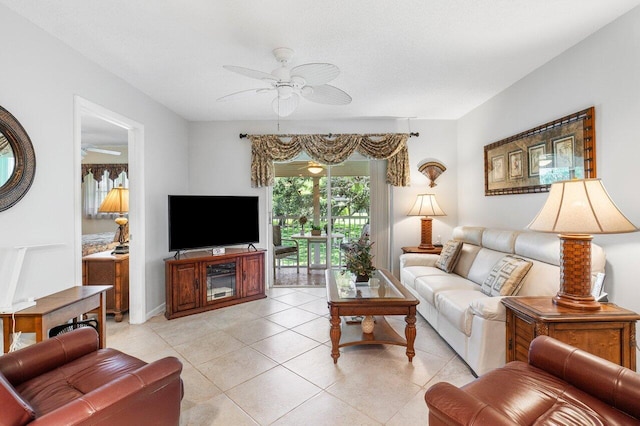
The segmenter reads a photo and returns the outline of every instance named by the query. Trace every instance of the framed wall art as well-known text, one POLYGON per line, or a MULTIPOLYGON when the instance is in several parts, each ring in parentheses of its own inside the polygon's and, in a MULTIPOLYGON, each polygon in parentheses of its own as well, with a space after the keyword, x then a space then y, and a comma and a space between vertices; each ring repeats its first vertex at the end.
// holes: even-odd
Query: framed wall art
POLYGON ((485 186, 485 195, 497 195, 542 192, 547 192, 553 182, 577 178, 596 178, 595 127, 595 108, 591 107, 586 109, 490 144, 484 147, 485 186))

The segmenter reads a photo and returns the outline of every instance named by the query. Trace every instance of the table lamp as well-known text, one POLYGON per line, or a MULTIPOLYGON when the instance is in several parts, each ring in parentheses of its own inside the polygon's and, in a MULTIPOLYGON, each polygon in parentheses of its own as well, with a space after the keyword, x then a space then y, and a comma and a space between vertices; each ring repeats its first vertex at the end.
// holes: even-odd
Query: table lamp
POLYGON ((100 206, 98 211, 102 213, 118 213, 119 215, 115 220, 119 227, 119 243, 112 253, 113 254, 125 254, 129 252, 129 248, 126 244, 125 235, 125 226, 129 220, 123 215, 129 211, 129 190, 120 186, 111 189, 100 206))
POLYGON ((600 305, 591 294, 591 246, 592 234, 607 234, 633 232, 638 230, 620 211, 609 196, 600 179, 578 179, 553 183, 547 200, 538 214, 527 227, 532 230, 558 233, 560 241, 560 288, 553 300, 558 306, 588 310, 599 310, 600 305))
POLYGON ((432 218, 428 216, 447 216, 440 207, 437 202, 434 194, 419 194, 413 206, 407 216, 423 216, 421 220, 421 243, 418 248, 425 249, 433 249, 434 247, 432 243, 432 218))

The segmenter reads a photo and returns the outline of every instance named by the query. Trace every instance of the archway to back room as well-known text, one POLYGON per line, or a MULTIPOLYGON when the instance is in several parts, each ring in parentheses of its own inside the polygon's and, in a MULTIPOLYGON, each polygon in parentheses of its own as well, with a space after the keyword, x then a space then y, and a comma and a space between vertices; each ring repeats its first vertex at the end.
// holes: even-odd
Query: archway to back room
POLYGON ((111 284, 117 273, 121 286, 126 278, 128 282, 128 291, 122 287, 123 293, 116 301, 115 291, 108 294, 108 310, 116 312, 115 317, 119 321, 122 307, 128 304, 128 322, 141 323, 146 320, 144 266, 144 194, 142 166, 143 127, 139 124, 82 98, 76 96, 75 147, 77 181, 75 214, 76 220, 76 262, 82 278, 76 281, 81 283, 88 269, 83 270, 83 259, 86 268, 93 257, 105 256, 115 262, 113 272, 93 272, 101 284, 111 284), (120 185, 129 190, 129 213, 123 213, 129 222, 122 228, 113 220, 121 214, 100 212, 100 206, 111 189, 120 185), (121 230, 130 252, 125 256, 111 254, 119 240, 121 230))

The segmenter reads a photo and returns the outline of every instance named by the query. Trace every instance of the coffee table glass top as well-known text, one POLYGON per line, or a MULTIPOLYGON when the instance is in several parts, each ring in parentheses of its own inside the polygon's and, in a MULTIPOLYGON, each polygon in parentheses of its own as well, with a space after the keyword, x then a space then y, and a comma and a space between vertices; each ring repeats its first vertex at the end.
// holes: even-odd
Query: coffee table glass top
POLYGON ((355 277, 347 271, 334 270, 333 273, 333 279, 331 285, 335 285, 338 291, 338 294, 341 299, 376 299, 403 298, 405 297, 386 276, 383 272, 377 269, 368 282, 355 282, 355 277))

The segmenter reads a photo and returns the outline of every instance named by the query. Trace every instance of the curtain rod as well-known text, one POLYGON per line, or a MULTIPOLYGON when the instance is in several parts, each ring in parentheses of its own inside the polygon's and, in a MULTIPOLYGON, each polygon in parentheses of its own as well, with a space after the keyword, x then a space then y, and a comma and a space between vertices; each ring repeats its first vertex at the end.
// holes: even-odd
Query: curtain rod
MULTIPOLYGON (((353 135, 372 137, 380 137, 388 135, 390 133, 376 133, 374 134, 355 134, 353 135)), ((329 134, 318 134, 318 136, 326 137, 330 138, 334 136, 338 136, 338 134, 327 133, 329 134)), ((302 136, 299 134, 283 134, 276 136, 283 137, 287 137, 302 136)), ((408 137, 419 137, 419 132, 410 132, 408 137)), ((240 133, 239 135, 239 139, 248 138, 249 135, 246 133, 240 133)), ((339 134, 342 135, 344 134, 339 134)))

